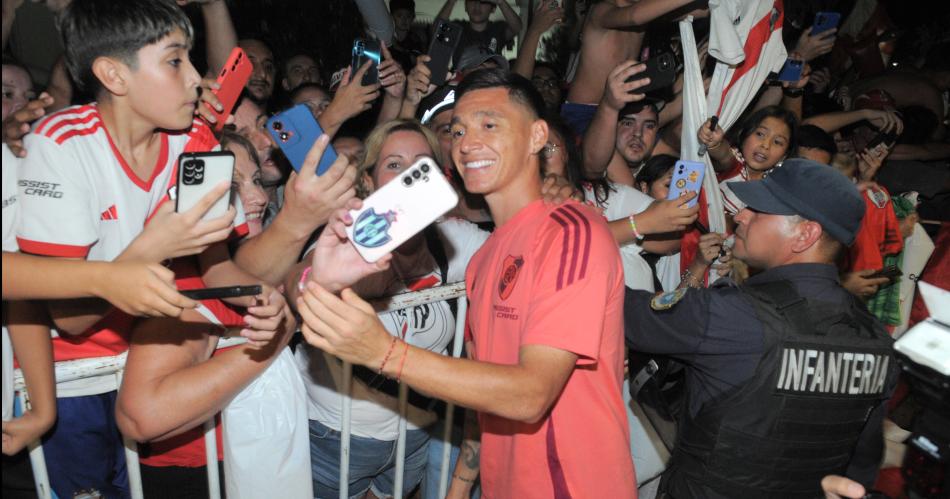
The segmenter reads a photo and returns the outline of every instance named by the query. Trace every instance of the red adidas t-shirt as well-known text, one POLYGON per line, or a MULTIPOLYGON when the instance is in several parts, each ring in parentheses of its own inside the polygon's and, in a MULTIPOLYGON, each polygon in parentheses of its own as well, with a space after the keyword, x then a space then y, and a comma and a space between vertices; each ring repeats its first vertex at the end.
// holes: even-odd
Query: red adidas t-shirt
POLYGON ((465 275, 470 302, 469 317, 477 360, 502 364, 517 364, 522 345, 544 345, 575 353, 579 357, 574 371, 547 417, 532 425, 489 414, 479 414, 482 433, 481 480, 485 498, 542 497, 636 497, 635 476, 629 448, 627 418, 621 395, 624 356, 623 315, 624 280, 619 250, 601 215, 575 201, 552 207, 536 200, 496 230, 473 258, 465 275))

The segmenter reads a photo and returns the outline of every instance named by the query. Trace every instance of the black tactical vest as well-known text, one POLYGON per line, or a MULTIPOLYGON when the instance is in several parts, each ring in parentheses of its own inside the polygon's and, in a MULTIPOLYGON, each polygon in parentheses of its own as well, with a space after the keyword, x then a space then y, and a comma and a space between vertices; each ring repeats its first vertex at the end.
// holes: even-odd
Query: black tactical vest
POLYGON ((799 296, 789 281, 779 281, 739 287, 753 303, 764 328, 764 353, 749 383, 706 404, 694 418, 685 418, 668 472, 664 475, 661 490, 674 499, 717 496, 733 498, 823 498, 819 480, 827 474, 843 474, 871 411, 890 395, 898 370, 892 351, 892 338, 856 298, 849 306, 813 303, 799 296))

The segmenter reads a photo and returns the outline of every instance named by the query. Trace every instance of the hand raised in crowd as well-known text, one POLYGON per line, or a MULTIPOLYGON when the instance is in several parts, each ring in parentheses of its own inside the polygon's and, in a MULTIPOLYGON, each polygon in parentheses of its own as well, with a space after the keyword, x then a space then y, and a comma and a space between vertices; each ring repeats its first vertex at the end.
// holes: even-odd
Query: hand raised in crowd
POLYGON ((285 218, 289 229, 306 237, 314 230, 328 221, 332 213, 342 207, 347 201, 355 196, 356 169, 344 155, 339 155, 337 159, 323 175, 316 175, 317 167, 329 143, 329 136, 323 134, 314 144, 305 159, 300 173, 292 172, 287 182, 284 192, 284 204, 278 219, 285 218))
POLYGON ((26 447, 29 443, 37 440, 48 431, 55 421, 55 414, 51 417, 45 417, 32 410, 28 410, 21 416, 11 420, 2 422, 2 452, 4 455, 11 456, 16 454, 26 447))
POLYGON ((876 146, 872 149, 866 149, 863 151, 855 154, 857 163, 859 181, 873 181, 876 174, 882 165, 890 150, 887 145, 882 143, 876 146))
POLYGON ((357 198, 351 198, 344 206, 333 214, 317 241, 312 256, 310 278, 333 292, 337 292, 356 283, 367 276, 389 268, 392 256, 387 255, 373 263, 366 262, 358 253, 346 234, 346 227, 353 224, 353 220, 349 213, 350 210, 359 210, 362 206, 362 201, 357 198))
POLYGON ((567 179, 559 175, 549 174, 544 177, 541 192, 542 200, 548 204, 554 205, 562 203, 570 199, 574 199, 580 202, 584 201, 583 193, 577 190, 571 185, 567 179))
POLYGON ((320 117, 329 119, 335 123, 341 124, 347 120, 371 108, 373 102, 380 96, 380 84, 362 85, 362 78, 372 65, 372 61, 366 61, 356 72, 351 74, 351 68, 346 68, 339 86, 330 104, 320 117))
POLYGON ((246 326, 240 331, 240 335, 248 340, 249 345, 259 348, 266 347, 276 340, 279 346, 285 346, 296 328, 296 323, 284 297, 278 290, 265 284, 261 294, 254 297, 255 303, 247 307, 247 313, 243 318, 246 326))
POLYGON ((868 298, 876 294, 880 286, 890 283, 890 279, 886 277, 879 277, 875 278, 869 277, 878 272, 878 269, 867 269, 862 271, 851 272, 843 275, 841 279, 841 285, 850 292, 855 295, 862 298, 868 298))
MULTIPOLYGON (((201 80, 200 89, 199 101, 194 113, 213 125, 217 123, 217 117, 212 113, 211 108, 220 113, 224 110, 223 106, 213 91, 220 89, 220 84, 218 84, 215 78, 205 78, 201 80)), ((233 113, 227 116, 225 124, 233 124, 235 119, 233 113)))
POLYGON ((802 59, 807 62, 826 54, 832 51, 836 38, 837 28, 830 29, 813 36, 811 33, 812 27, 808 27, 802 34, 799 39, 793 52, 800 54, 802 59))
POLYGON ((47 93, 43 91, 38 98, 27 103, 24 107, 8 116, 3 123, 3 142, 7 144, 13 154, 18 157, 22 158, 26 157, 27 152, 23 147, 23 137, 29 133, 31 124, 46 114, 46 109, 54 104, 54 99, 47 93))
POLYGON ((698 216, 699 203, 690 208, 685 205, 698 196, 697 192, 689 191, 679 198, 671 200, 656 200, 645 210, 635 216, 639 232, 643 234, 654 234, 681 231, 694 222, 698 216))
POLYGON ((808 83, 810 83, 815 93, 818 94, 824 93, 828 88, 831 82, 831 70, 827 67, 824 67, 812 72, 808 83))
MULTIPOLYGON (((108 270, 95 274, 99 277, 93 284, 93 294, 107 301, 129 315, 155 317, 179 317, 183 309, 195 309, 199 303, 182 295, 175 286, 175 274, 170 270, 157 263, 116 261, 101 264, 108 266, 108 270)), ((87 262, 91 264, 98 264, 101 262, 87 262)))
POLYGON ((381 44, 382 54, 383 59, 378 68, 379 80, 384 92, 391 97, 396 98, 401 98, 405 94, 406 86, 406 75, 402 67, 393 58, 389 50, 385 44, 381 44))
POLYGON ((431 79, 431 69, 425 64, 431 60, 430 56, 426 55, 419 55, 416 64, 409 73, 406 92, 406 99, 416 106, 421 100, 433 92, 437 87, 430 83, 431 79))
POLYGON ((639 101, 645 98, 645 94, 639 93, 635 93, 636 90, 651 83, 649 78, 638 79, 629 82, 625 81, 629 78, 645 71, 646 66, 636 61, 623 61, 609 73, 606 83, 605 91, 601 103, 607 106, 611 109, 618 111, 624 107, 627 103, 639 101))
POLYGON ((860 499, 865 496, 865 490, 862 485, 852 480, 842 476, 834 475, 828 475, 823 478, 821 482, 821 487, 825 494, 825 499, 860 499))
POLYGON ((701 143, 706 145, 709 150, 716 149, 723 143, 725 132, 717 123, 715 130, 710 130, 711 118, 710 118, 700 127, 697 133, 698 138, 701 143))
POLYGON ((306 341, 311 345, 346 361, 355 364, 377 367, 382 364, 384 355, 393 339, 382 324, 371 304, 363 300, 350 288, 343 289, 339 297, 330 291, 314 282, 309 282, 301 295, 297 300, 297 308, 302 320, 301 331, 306 341))
POLYGON ((889 132, 893 131, 899 135, 903 130, 903 123, 900 117, 893 111, 869 109, 865 109, 864 112, 865 119, 882 132, 889 132))
POLYGON ((227 182, 221 182, 205 195, 188 211, 181 213, 175 211, 175 202, 168 201, 158 208, 143 230, 117 259, 127 261, 161 262, 167 259, 182 256, 200 254, 212 244, 225 240, 232 231, 234 218, 237 213, 232 205, 226 214, 206 221, 201 219, 215 202, 227 193, 230 186, 227 182))
POLYGON ((565 17, 564 9, 554 0, 542 1, 535 8, 533 19, 528 29, 536 33, 544 33, 556 25, 562 23, 565 17))
POLYGON ((782 84, 783 88, 794 89, 802 89, 809 83, 812 72, 811 66, 807 62, 804 63, 801 75, 798 81, 792 82, 783 82, 782 84))

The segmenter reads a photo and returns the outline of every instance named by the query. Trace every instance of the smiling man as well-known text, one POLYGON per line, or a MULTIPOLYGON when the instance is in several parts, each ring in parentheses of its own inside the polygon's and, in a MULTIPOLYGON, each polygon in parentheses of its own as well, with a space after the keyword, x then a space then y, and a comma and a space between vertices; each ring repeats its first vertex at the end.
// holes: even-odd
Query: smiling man
POLYGON ((868 486, 873 483, 883 448, 881 432, 885 400, 891 395, 897 371, 891 352, 892 339, 872 315, 839 284, 835 257, 855 239, 865 210, 861 198, 851 181, 833 169, 807 159, 789 159, 764 180, 737 183, 733 191, 748 206, 738 213, 734 256, 763 271, 739 286, 723 278, 708 289, 683 288, 657 296, 643 291, 626 290, 625 321, 627 342, 634 350, 669 355, 687 364, 687 411, 669 467, 661 482, 660 492, 676 498, 775 497, 821 497, 821 479, 828 474, 844 474, 868 486))
MULTIPOLYGON (((422 392, 478 411, 481 431, 481 482, 485 497, 637 497, 621 388, 623 369, 622 313, 623 277, 618 249, 601 215, 574 201, 555 206, 542 202, 539 154, 549 138, 547 124, 541 117, 545 103, 527 78, 490 68, 470 74, 459 87, 452 122, 452 156, 469 192, 484 194, 497 228, 472 259, 466 273, 473 360, 446 357, 408 345, 386 333, 371 306, 347 289, 338 297, 312 284, 298 303, 308 343, 351 362, 373 368, 422 392)), ((475 481, 477 470, 459 460, 448 497, 462 497, 460 490, 475 481)))

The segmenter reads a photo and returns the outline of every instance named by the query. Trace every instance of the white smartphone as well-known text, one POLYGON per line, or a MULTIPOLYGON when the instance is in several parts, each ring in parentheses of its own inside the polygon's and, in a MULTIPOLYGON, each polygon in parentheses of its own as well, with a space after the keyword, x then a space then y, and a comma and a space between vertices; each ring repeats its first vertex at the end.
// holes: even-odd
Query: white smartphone
POLYGON ((457 193, 440 171, 434 160, 424 156, 406 170, 365 199, 361 209, 349 211, 354 223, 347 228, 347 236, 365 261, 374 262, 389 253, 457 205, 459 199, 457 193))
MULTIPOLYGON (((230 151, 184 153, 179 156, 176 189, 176 212, 185 212, 193 207, 214 187, 222 181, 232 182, 235 157, 230 151)), ((204 215, 203 220, 219 217, 226 213, 230 203, 231 193, 230 188, 204 215)))

